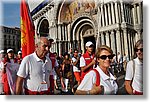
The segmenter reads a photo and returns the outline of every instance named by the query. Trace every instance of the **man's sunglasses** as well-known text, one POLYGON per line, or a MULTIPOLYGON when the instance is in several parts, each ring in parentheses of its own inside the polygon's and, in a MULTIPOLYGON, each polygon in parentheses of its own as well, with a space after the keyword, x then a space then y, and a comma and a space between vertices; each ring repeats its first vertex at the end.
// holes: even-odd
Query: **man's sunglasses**
POLYGON ((142 52, 143 52, 143 48, 138 49, 136 48, 135 47, 135 52, 138 52, 140 50, 142 52))
POLYGON ((109 56, 105 55, 101 55, 103 56, 97 57, 103 60, 106 60, 108 58, 109 59, 113 59, 114 55, 107 55, 109 56))

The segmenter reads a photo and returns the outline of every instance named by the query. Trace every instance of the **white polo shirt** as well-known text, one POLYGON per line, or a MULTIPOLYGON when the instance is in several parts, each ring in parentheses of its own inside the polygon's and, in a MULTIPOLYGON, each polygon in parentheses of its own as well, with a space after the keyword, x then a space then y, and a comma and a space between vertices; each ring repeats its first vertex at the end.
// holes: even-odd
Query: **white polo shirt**
POLYGON ((134 90, 135 90, 139 92, 143 92, 143 63, 137 58, 134 59, 135 65, 134 79, 133 76, 133 62, 131 61, 130 60, 127 64, 126 73, 125 80, 132 80, 133 77, 133 79, 132 86, 134 90))
MULTIPOLYGON (((100 76, 100 86, 101 84, 104 88, 104 93, 102 94, 116 94, 118 89, 118 86, 115 80, 117 79, 109 72, 110 76, 108 76, 103 72, 99 66, 98 65, 95 69, 99 72, 100 76)), ((84 78, 81 83, 78 87, 78 88, 76 89, 81 90, 87 91, 92 89, 94 83, 96 83, 96 74, 93 70, 91 71, 84 76, 84 78)))
POLYGON ((43 82, 43 78, 46 82, 49 89, 50 85, 49 79, 50 73, 52 70, 52 65, 51 61, 47 56, 45 62, 45 63, 39 58, 38 57, 36 54, 37 53, 34 53, 29 55, 25 57, 24 57, 22 61, 18 72, 17 75, 21 77, 25 78, 24 85, 24 87, 32 91, 42 91, 40 90, 41 84, 43 82), (44 72, 45 70, 45 74, 42 73, 44 73, 44 72), (44 76, 45 75, 45 78, 44 76))

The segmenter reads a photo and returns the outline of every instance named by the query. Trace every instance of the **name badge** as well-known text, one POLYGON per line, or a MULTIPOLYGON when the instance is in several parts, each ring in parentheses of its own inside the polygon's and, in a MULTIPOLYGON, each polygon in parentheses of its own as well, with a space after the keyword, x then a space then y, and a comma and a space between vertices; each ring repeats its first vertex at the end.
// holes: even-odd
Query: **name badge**
POLYGON ((48 90, 48 86, 47 83, 43 82, 42 82, 40 86, 40 91, 47 91, 48 90))

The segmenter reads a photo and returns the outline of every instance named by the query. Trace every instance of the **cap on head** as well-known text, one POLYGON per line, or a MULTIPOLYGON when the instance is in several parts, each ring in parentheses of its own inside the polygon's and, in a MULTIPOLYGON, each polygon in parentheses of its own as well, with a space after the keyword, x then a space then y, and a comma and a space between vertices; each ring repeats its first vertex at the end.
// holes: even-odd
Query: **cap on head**
POLYGON ((95 45, 90 41, 88 41, 85 46, 88 47, 92 45, 95 45))
POLYGON ((4 50, 0 50, 0 54, 4 53, 4 50))
POLYGON ((18 54, 22 54, 22 52, 20 51, 18 51, 18 54))
POLYGON ((13 49, 7 49, 7 53, 12 52, 13 52, 13 49))

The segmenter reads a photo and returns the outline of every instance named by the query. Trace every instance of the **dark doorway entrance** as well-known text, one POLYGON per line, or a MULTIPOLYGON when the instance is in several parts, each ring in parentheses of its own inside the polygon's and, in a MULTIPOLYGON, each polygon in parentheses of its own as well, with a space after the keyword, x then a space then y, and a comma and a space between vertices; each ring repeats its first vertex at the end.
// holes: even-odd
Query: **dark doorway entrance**
MULTIPOLYGON (((91 41, 94 45, 94 51, 95 53, 96 44, 95 37, 94 36, 90 36, 88 37, 84 37, 84 45, 86 44, 86 42, 91 41)), ((85 50, 83 51, 86 51, 85 46, 84 46, 84 48, 85 50)))
POLYGON ((41 24, 39 29, 39 33, 41 37, 47 37, 49 33, 49 24, 47 19, 44 19, 41 24))

